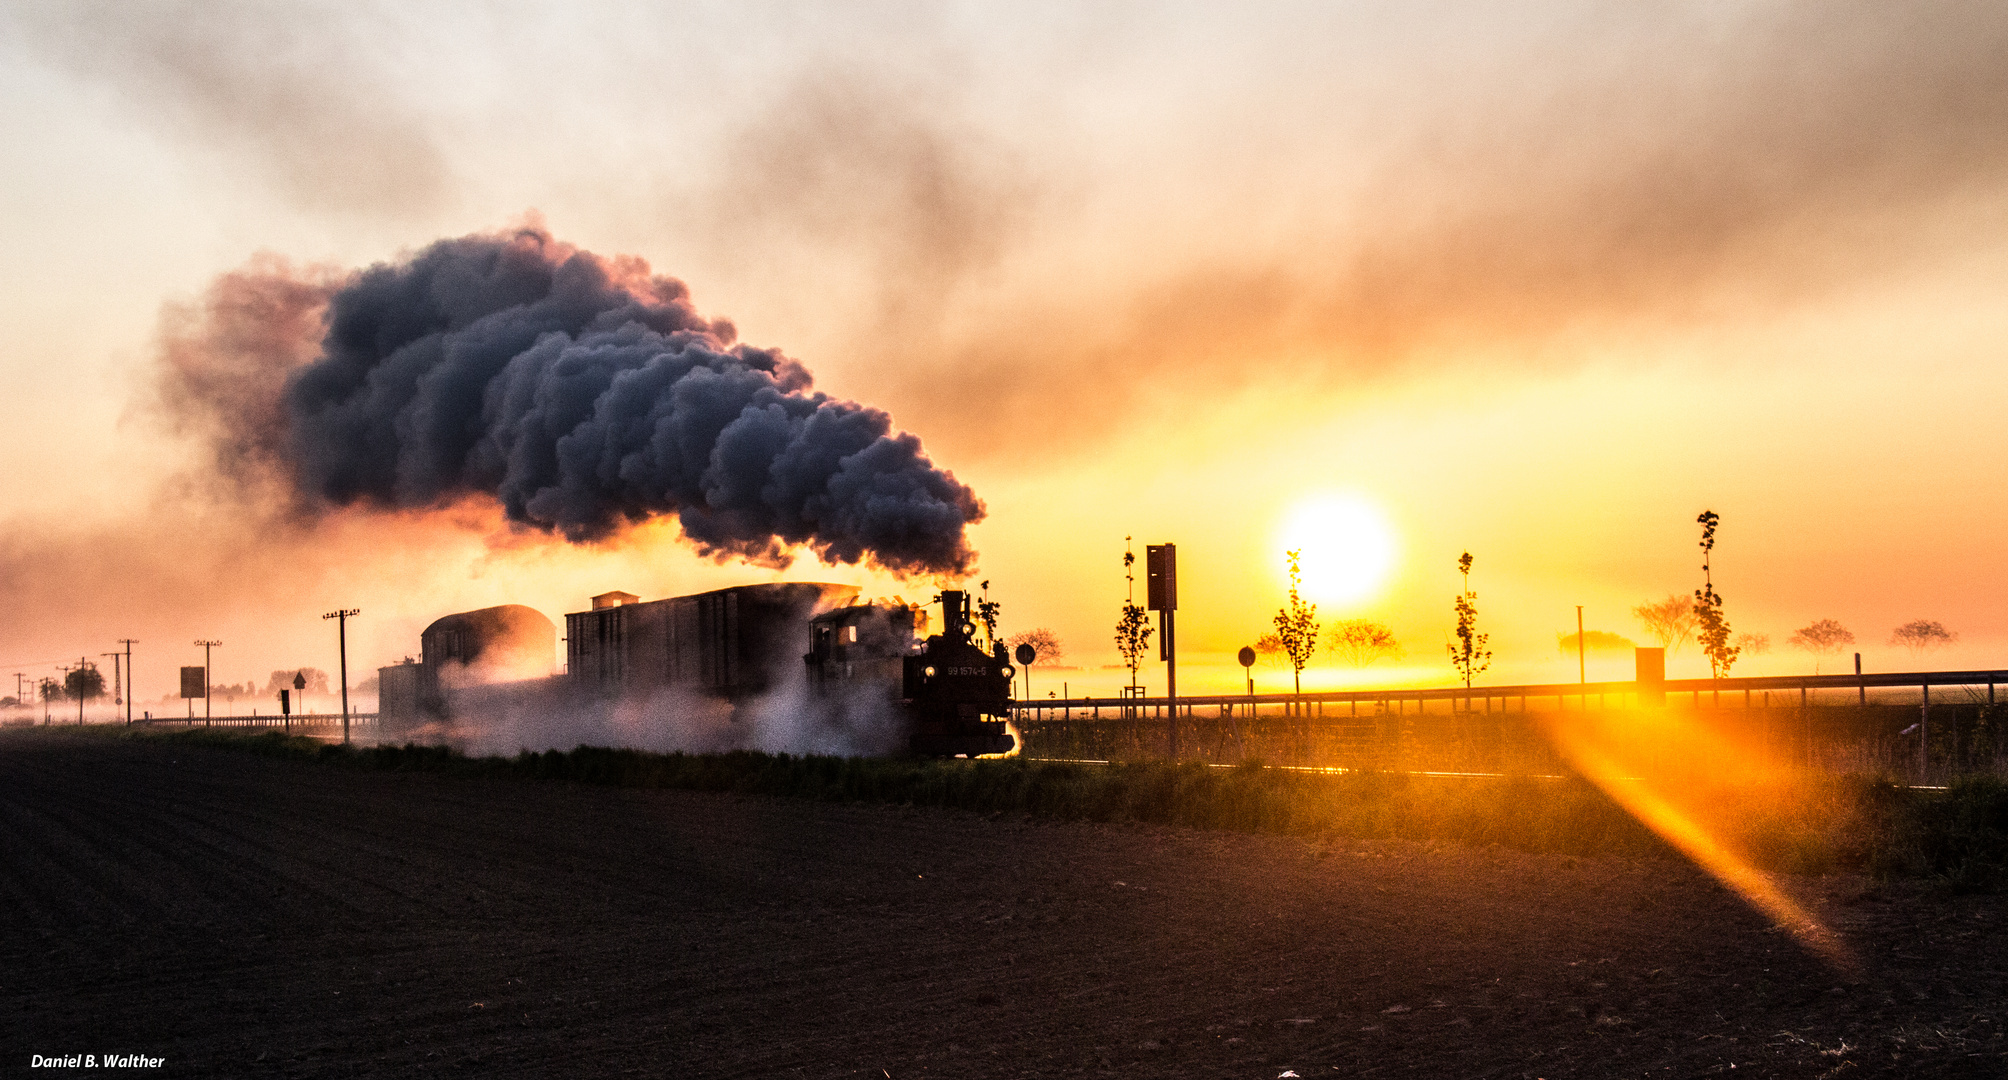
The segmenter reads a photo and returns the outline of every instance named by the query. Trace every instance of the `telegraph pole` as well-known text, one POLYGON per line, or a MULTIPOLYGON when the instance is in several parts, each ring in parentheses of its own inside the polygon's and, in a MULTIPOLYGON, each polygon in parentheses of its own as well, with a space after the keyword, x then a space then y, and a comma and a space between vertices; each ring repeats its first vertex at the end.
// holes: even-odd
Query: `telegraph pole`
POLYGON ((132 690, 133 670, 131 660, 131 645, 135 643, 135 639, 118 639, 125 647, 125 667, 126 691, 124 696, 125 712, 125 722, 129 727, 132 722, 132 690))
POLYGON ((84 709, 86 698, 84 677, 82 673, 88 669, 87 658, 80 656, 80 661, 77 670, 78 674, 77 697, 79 708, 78 725, 82 727, 85 721, 84 714, 84 709))
POLYGON ((346 639, 345 634, 346 618, 360 614, 359 609, 339 609, 323 616, 324 620, 329 619, 338 619, 338 630, 340 645, 340 675, 342 686, 342 701, 344 746, 350 742, 350 719, 346 670, 346 639))
POLYGON ((203 647, 205 651, 204 675, 205 727, 209 727, 211 720, 211 688, 213 684, 213 679, 210 664, 210 648, 222 645, 220 640, 196 640, 194 644, 203 647))
POLYGON ((100 655, 111 657, 114 661, 114 678, 113 682, 114 696, 114 721, 118 718, 119 706, 123 704, 123 685, 121 673, 121 664, 122 654, 117 651, 100 655))

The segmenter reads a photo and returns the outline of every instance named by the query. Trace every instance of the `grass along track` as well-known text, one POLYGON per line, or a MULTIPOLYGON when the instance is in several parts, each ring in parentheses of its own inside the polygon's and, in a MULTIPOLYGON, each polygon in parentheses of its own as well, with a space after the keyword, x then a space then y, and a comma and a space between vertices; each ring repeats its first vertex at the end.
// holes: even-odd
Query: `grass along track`
MULTIPOLYGON (((954 761, 838 758, 741 752, 718 755, 661 754, 592 747, 473 759, 439 746, 346 747, 278 733, 201 730, 157 733, 107 727, 100 736, 216 746, 346 768, 952 808, 1054 821, 1136 822, 1287 835, 1445 841, 1542 853, 1674 857, 1671 848, 1595 786, 1579 777, 1442 775, 1144 762, 1089 763, 1022 759, 954 761)), ((2008 873, 2008 786, 1991 777, 1974 777, 1940 790, 1903 787, 1883 778, 1815 777, 1768 785, 1724 785, 1688 795, 1711 808, 1710 825, 1724 842, 1762 870, 1801 873, 1856 870, 1883 878, 1934 878, 1957 890, 1990 889, 2008 873)))

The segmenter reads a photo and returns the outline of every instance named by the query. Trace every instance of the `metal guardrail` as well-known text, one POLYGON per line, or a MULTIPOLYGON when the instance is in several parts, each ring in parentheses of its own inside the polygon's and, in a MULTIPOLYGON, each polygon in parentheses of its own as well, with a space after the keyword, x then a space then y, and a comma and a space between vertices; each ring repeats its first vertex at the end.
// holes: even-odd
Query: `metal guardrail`
MULTIPOLYGON (((158 716, 134 722, 140 725, 223 726, 284 728, 290 726, 300 727, 339 726, 343 723, 343 714, 337 713, 245 716, 241 715, 188 718, 184 717, 158 716)), ((366 726, 376 724, 380 715, 376 712, 350 712, 348 716, 349 724, 366 726)))
MULTIPOLYGON (((1526 711, 1529 700, 1631 697, 1663 691, 1668 699, 1689 694, 1697 704, 1705 694, 1718 703, 1723 696, 1782 690, 1800 690, 1802 704, 1813 689, 1853 689, 1865 698, 1868 688, 1922 688, 1928 707, 1931 686, 1987 687, 1987 703, 1994 704, 1996 684, 2008 684, 2008 669, 1667 680, 1662 683, 1620 681, 1425 688, 1400 688, 1272 694, 1180 695, 1175 700, 1182 716, 1195 707, 1215 707, 1230 716, 1244 707, 1313 706, 1467 701, 1467 709, 1490 711, 1526 711), (1517 699, 1519 710, 1507 707, 1517 699)), ((1097 719, 1106 708, 1122 717, 1163 716, 1175 699, 1167 697, 1125 697, 1023 699, 1015 702, 1019 717, 1041 721, 1056 712, 1071 720, 1078 709, 1097 719)))

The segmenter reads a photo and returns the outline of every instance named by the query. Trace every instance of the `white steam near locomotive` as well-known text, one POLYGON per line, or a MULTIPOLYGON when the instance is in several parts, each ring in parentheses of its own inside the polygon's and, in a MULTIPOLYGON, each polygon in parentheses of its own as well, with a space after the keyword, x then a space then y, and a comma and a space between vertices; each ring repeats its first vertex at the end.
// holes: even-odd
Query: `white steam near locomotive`
POLYGON ((999 642, 979 642, 964 592, 941 593, 943 632, 927 636, 928 612, 899 600, 860 601, 855 587, 820 583, 780 583, 737 587, 649 602, 624 591, 594 596, 591 609, 566 615, 565 670, 559 675, 541 674, 555 650, 556 628, 533 608, 507 605, 444 616, 423 631, 420 659, 380 669, 382 738, 446 743, 476 754, 594 745, 705 753, 734 750, 876 756, 907 752, 935 757, 1011 753, 1015 742, 1007 728, 1013 671, 999 642))

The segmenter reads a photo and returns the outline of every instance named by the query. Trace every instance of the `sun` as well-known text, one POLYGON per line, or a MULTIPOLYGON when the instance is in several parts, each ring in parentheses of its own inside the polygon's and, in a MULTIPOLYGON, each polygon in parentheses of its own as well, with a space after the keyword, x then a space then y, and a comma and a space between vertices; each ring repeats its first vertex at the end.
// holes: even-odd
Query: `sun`
POLYGON ((1384 585, 1394 564, 1396 551, 1395 535, 1384 514, 1369 501, 1353 495, 1321 495, 1296 504, 1279 533, 1283 550, 1301 550, 1302 593, 1307 601, 1333 605, 1353 603, 1372 597, 1384 585))

